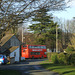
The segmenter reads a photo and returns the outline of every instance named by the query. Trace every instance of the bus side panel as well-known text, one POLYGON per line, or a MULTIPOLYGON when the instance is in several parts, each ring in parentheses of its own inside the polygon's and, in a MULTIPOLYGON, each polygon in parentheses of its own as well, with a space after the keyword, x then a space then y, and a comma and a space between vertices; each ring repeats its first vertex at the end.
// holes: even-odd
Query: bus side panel
POLYGON ((44 58, 48 57, 47 56, 47 50, 46 49, 42 50, 44 51, 44 58))
POLYGON ((28 47, 27 54, 27 58, 30 58, 30 52, 29 54, 30 51, 28 47))
POLYGON ((44 52, 42 50, 40 53, 40 58, 44 57, 44 52))
POLYGON ((46 56, 48 55, 44 54, 44 58, 48 57, 46 56))
POLYGON ((32 53, 32 49, 30 49, 28 50, 29 58, 32 58, 31 51, 32 53))
POLYGON ((28 58, 28 49, 26 49, 25 52, 25 58, 28 58))
POLYGON ((22 47, 22 49, 26 50, 23 52, 22 50, 22 56, 26 58, 46 58, 47 57, 46 53, 46 49, 38 48, 33 48, 27 47, 31 45, 27 45, 26 49, 25 47, 22 47))
POLYGON ((42 51, 34 51, 30 50, 30 58, 40 58, 45 57, 44 54, 44 52, 42 51), (34 53, 39 53, 37 52, 41 53, 39 55, 37 54, 31 54, 31 52, 34 53))

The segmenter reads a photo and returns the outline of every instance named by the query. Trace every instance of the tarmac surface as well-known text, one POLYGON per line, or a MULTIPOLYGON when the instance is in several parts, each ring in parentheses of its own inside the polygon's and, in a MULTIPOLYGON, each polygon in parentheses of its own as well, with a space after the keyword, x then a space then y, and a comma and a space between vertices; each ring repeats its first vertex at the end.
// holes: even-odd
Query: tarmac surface
POLYGON ((45 70, 47 69, 42 68, 42 66, 40 66, 40 63, 45 60, 48 60, 46 59, 28 59, 24 62, 20 62, 15 64, 5 65, 0 65, 0 70, 4 70, 8 69, 13 70, 19 70, 21 73, 21 75, 59 75, 59 74, 51 71, 45 70))

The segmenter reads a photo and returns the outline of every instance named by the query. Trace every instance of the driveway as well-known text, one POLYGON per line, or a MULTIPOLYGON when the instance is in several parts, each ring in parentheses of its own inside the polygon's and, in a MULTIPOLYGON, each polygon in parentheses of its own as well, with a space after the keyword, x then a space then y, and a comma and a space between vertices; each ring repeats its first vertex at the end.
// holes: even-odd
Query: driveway
POLYGON ((15 70, 19 70, 22 74, 23 75, 60 75, 51 71, 46 70, 39 65, 42 61, 47 60, 48 59, 28 59, 24 62, 21 62, 16 64, 8 65, 0 65, 0 70, 8 69, 15 70))

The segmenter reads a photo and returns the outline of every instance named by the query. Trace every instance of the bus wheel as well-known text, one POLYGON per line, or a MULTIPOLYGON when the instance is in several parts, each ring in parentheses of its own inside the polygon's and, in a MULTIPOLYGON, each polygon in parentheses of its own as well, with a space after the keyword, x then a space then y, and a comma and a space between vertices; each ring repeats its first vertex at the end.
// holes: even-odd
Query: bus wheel
POLYGON ((32 56, 32 59, 34 59, 34 56, 32 56))
POLYGON ((41 58, 43 59, 43 55, 41 58))

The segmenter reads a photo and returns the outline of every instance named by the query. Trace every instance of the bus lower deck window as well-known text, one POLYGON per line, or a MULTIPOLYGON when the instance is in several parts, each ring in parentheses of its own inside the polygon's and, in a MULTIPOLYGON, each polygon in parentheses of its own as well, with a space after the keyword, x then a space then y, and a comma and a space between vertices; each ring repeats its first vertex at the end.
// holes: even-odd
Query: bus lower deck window
POLYGON ((31 52, 31 55, 40 55, 40 52, 31 52))

